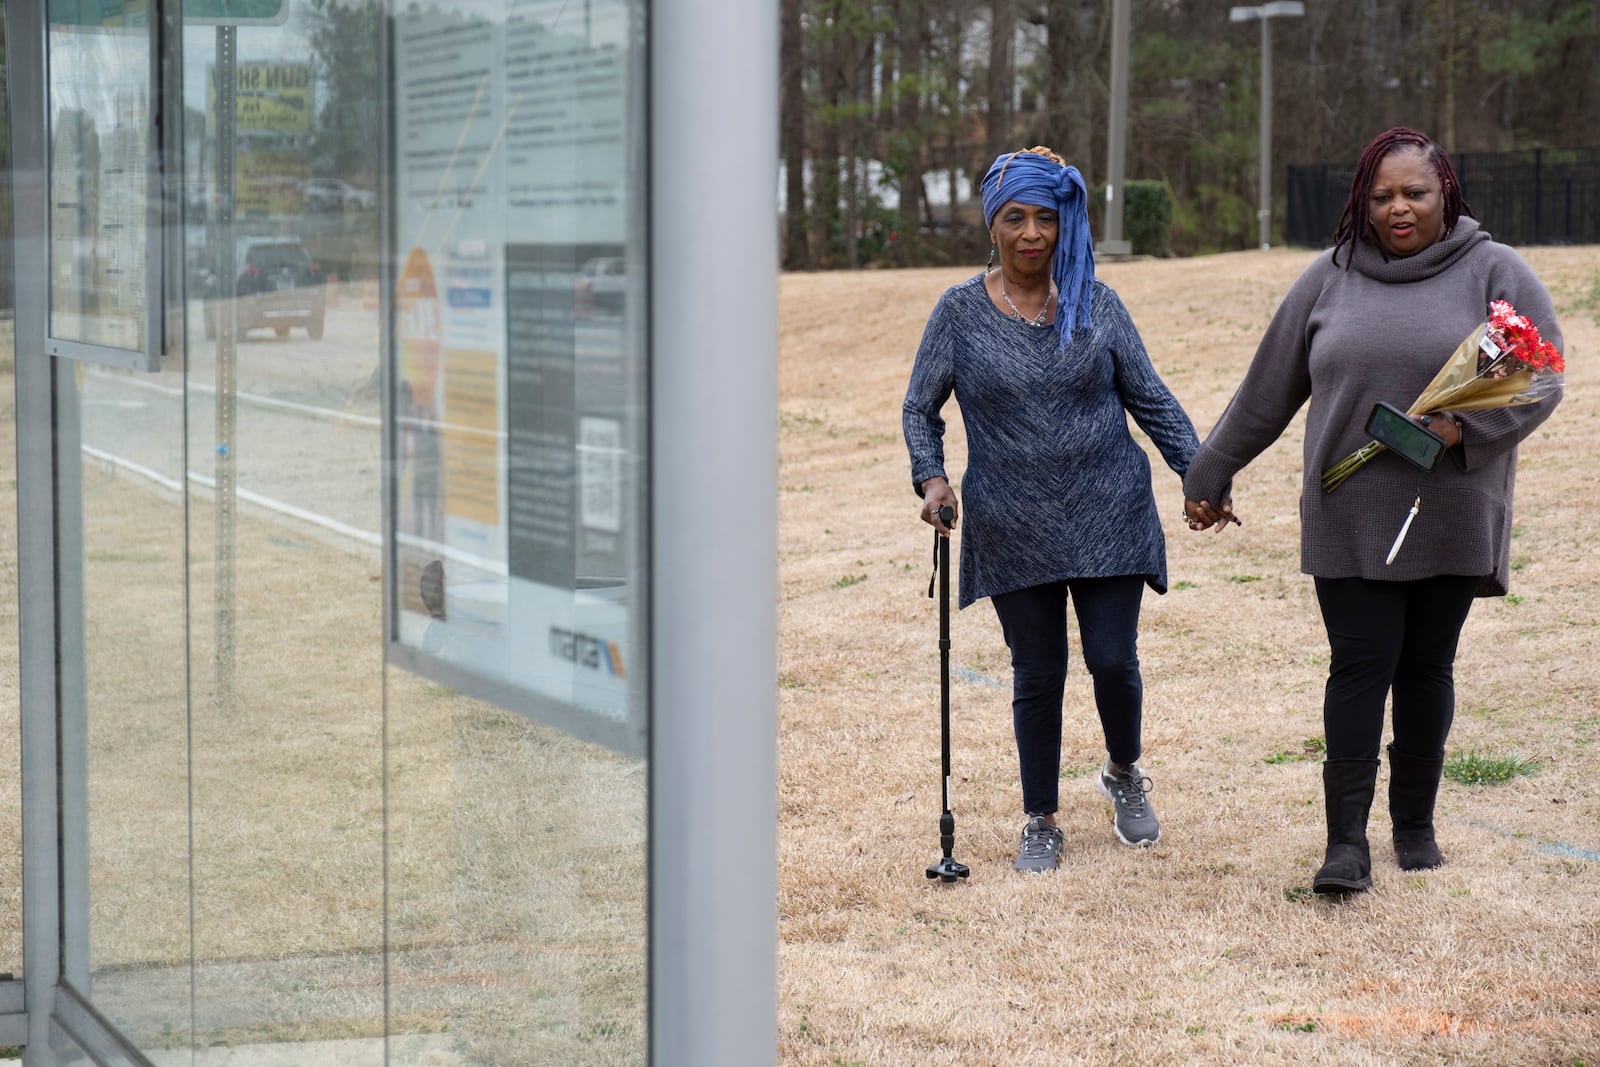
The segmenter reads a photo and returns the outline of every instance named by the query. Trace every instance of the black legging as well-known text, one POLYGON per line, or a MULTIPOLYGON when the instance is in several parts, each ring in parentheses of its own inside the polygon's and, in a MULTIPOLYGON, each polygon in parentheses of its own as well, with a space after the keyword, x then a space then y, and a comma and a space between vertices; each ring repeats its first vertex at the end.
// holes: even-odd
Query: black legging
POLYGON ((1068 664, 1066 603, 1070 596, 1077 616, 1084 661, 1093 681, 1095 699, 1111 760, 1131 764, 1139 758, 1142 717, 1142 682, 1137 655, 1137 630, 1144 580, 1140 575, 1053 582, 991 597, 1012 657, 1014 730, 1018 749, 1024 811, 1030 814, 1053 814, 1058 808, 1063 693, 1068 664))
POLYGON ((1393 732, 1395 749, 1420 758, 1442 756, 1454 713, 1453 665, 1460 634, 1479 584, 1477 577, 1442 576, 1403 582, 1377 581, 1361 578, 1315 579, 1315 585, 1329 640, 1331 660, 1323 705, 1328 759, 1377 759, 1382 739, 1386 698, 1393 693, 1393 732))

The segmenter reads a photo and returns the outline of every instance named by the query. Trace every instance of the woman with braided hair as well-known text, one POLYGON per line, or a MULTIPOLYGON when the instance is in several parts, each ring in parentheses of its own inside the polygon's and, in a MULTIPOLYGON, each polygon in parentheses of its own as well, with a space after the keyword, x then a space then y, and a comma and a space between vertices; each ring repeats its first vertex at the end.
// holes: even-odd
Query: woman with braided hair
POLYGON ((1054 870, 1064 840, 1057 818, 1069 599, 1075 611, 1109 757, 1095 780, 1112 805, 1115 834, 1128 845, 1151 845, 1160 833, 1141 768, 1142 686, 1136 644, 1143 586, 1166 592, 1165 548, 1146 455, 1128 431, 1130 413, 1176 473, 1183 474, 1198 443, 1191 421, 1153 369, 1135 326, 1117 295, 1096 277, 1082 176, 1045 147, 998 156, 982 181, 983 210, 993 243, 987 270, 945 292, 928 321, 904 400, 903 427, 922 518, 948 537, 939 509, 961 507, 944 468, 941 409, 954 393, 967 429, 969 460, 961 485, 966 504, 960 543, 960 607, 990 597, 1013 658, 1013 715, 1026 820, 1016 870, 1054 870))
POLYGON ((1491 300, 1507 300, 1559 349, 1561 337, 1549 295, 1529 266, 1511 248, 1495 243, 1471 216, 1445 151, 1421 132, 1398 126, 1375 138, 1363 152, 1332 245, 1297 280, 1277 310, 1233 399, 1187 469, 1184 506, 1192 529, 1223 528, 1235 475, 1276 440, 1308 399, 1300 506, 1303 572, 1312 575, 1332 654, 1324 693, 1326 854, 1311 887, 1320 894, 1359 891, 1372 885, 1366 826, 1375 791, 1387 700, 1393 698, 1388 799, 1395 859, 1403 871, 1442 865, 1432 818, 1454 706, 1453 667, 1461 631, 1474 598, 1507 593, 1517 446, 1554 411, 1560 390, 1537 403, 1472 412, 1431 412, 1416 416, 1445 443, 1446 453, 1431 472, 1420 471, 1389 452, 1379 455, 1333 492, 1322 491, 1320 474, 1367 440, 1366 419, 1378 401, 1408 407, 1465 337, 1487 319, 1491 300), (1418 500, 1420 505, 1401 550, 1395 532, 1418 500))

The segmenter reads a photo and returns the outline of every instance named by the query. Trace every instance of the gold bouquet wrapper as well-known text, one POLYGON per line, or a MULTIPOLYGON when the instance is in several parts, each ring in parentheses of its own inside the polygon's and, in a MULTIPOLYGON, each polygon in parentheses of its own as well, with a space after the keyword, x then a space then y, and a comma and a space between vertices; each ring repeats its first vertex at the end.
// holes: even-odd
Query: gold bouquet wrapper
POLYGON ((1531 370, 1519 369, 1499 378, 1480 376, 1478 366, 1480 347, 1488 328, 1487 322, 1476 328, 1460 345, 1407 411, 1410 416, 1433 411, 1460 411, 1487 410, 1535 402, 1544 396, 1537 379, 1550 382, 1554 375, 1535 375, 1531 370))
MULTIPOLYGON (((1501 377, 1487 376, 1479 371, 1479 356, 1483 340, 1490 327, 1487 322, 1480 325, 1459 344, 1451 356, 1406 412, 1412 416, 1437 411, 1459 412, 1496 409, 1536 402, 1553 390, 1561 376, 1552 372, 1536 373, 1525 368, 1509 372, 1501 377)), ((1378 441, 1370 441, 1322 473, 1320 483, 1324 492, 1331 493, 1371 459, 1387 449, 1378 441)))

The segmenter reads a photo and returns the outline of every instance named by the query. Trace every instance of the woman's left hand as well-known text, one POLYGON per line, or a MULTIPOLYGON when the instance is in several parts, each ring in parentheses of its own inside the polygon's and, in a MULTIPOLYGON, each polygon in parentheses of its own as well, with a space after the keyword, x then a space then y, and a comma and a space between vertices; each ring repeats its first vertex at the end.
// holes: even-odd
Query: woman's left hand
POLYGON ((1459 444, 1462 438, 1461 426, 1455 416, 1448 412, 1432 412, 1415 417, 1418 422, 1443 440, 1447 448, 1459 444))
POLYGON ((1190 529, 1198 531, 1210 528, 1219 532, 1231 524, 1241 524, 1233 511, 1231 496, 1222 502, 1221 508, 1215 508, 1207 501, 1197 502, 1186 498, 1184 502, 1185 520, 1190 529))

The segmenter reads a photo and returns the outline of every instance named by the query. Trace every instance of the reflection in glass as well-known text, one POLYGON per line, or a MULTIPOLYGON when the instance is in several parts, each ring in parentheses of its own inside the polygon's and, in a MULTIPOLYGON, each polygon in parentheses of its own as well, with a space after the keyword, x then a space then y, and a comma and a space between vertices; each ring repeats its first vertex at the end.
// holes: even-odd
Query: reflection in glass
POLYGON ((391 1056, 397 1064, 428 1064, 447 1054, 475 1064, 633 1064, 647 1060, 646 794, 644 442, 642 36, 642 3, 526 0, 515 4, 446 4, 399 19, 394 30, 394 283, 391 668, 387 685, 391 1056))
MULTIPOLYGON (((17 585, 17 492, 15 478, 0 480, 0 973, 22 975, 21 914, 21 844, 19 636, 17 585)), ((16 456, 15 361, 12 321, 0 321, 0 455, 16 456)), ((9 205, 5 206, 3 224, 9 232, 9 205)))
POLYGON ((50 1053, 62 1067, 89 1067, 93 1062, 86 1051, 75 1041, 57 1029, 53 1029, 50 1042, 50 1053))
POLYGON ((378 362, 376 159, 369 150, 378 126, 353 137, 347 113, 374 111, 382 87, 351 76, 376 67, 357 53, 378 46, 379 4, 294 3, 281 26, 186 27, 183 52, 189 117, 183 170, 187 183, 189 538, 196 1063, 319 1061, 361 1067, 383 1064, 383 889, 381 455, 378 362))
MULTIPOLYGON (((188 747, 186 714, 185 579, 181 374, 173 369, 154 376, 88 365, 77 375, 58 375, 59 436, 63 447, 81 451, 82 686, 64 686, 62 730, 64 793, 82 789, 87 806, 86 843, 89 895, 87 917, 89 928, 87 960, 78 960, 68 940, 68 974, 82 983, 82 968, 93 968, 90 989, 103 1014, 144 1046, 166 1047, 187 1042, 189 974, 188 747), (81 765, 86 781, 75 787, 73 768, 81 765)), ((79 836, 70 824, 63 832, 64 860, 71 866, 79 836)))
POLYGON ((643 419, 642 174, 640 87, 642 9, 620 0, 595 0, 571 11, 557 0, 534 0, 503 16, 439 9, 402 19, 395 32, 394 146, 395 320, 395 603, 391 631, 397 663, 591 741, 637 756, 644 752, 642 522, 643 419))
POLYGON ((146 223, 149 149, 151 142, 149 32, 142 5, 48 0, 48 43, 50 144, 50 336, 60 339, 139 352, 145 345, 146 223))
POLYGON ((447 1051, 472 1064, 643 1064, 647 1040, 644 918, 646 775, 643 763, 584 743, 504 710, 456 696, 414 676, 395 673, 390 687, 390 986, 392 1063, 429 1065, 447 1051))
MULTIPOLYGON (((642 0, 439 4, 385 21, 384 3, 307 0, 279 25, 184 28, 183 319, 163 324, 185 347, 155 375, 86 366, 61 376, 59 436, 72 463, 63 484, 69 595, 81 601, 82 675, 64 698, 63 792, 81 791, 82 824, 63 827, 63 865, 83 864, 87 937, 66 944, 68 976, 154 1064, 316 1061, 365 1064, 637 1064, 647 1060, 645 601, 642 0), (381 141, 388 93, 409 118, 387 158, 381 141)), ((52 111, 53 135, 83 183, 106 181, 105 85, 87 76, 91 102, 52 111)), ((51 304, 82 332, 105 329, 99 250, 51 304)))
MULTIPOLYGON (((64 974, 91 993, 105 1016, 142 1045, 162 1049, 185 1048, 188 1039, 189 921, 187 691, 182 373, 176 364, 157 374, 136 374, 92 364, 65 364, 57 379, 54 413, 60 471, 59 569, 61 849, 64 974)), ((50 156, 48 264, 19 263, 19 270, 49 270, 51 337, 126 350, 144 350, 146 168, 150 135, 148 29, 142 9, 132 4, 50 1, 47 40, 50 156)))

